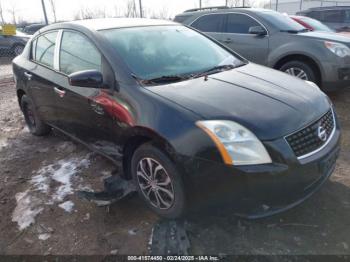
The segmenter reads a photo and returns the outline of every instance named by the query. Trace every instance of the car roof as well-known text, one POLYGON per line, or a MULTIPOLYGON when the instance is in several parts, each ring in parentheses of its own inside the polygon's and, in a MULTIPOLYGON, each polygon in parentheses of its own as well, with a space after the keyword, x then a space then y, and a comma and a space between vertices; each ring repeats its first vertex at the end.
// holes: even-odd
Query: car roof
POLYGON ((246 14, 253 13, 257 13, 276 12, 273 10, 265 9, 261 8, 241 7, 236 7, 231 8, 212 8, 214 9, 206 8, 201 10, 199 9, 193 9, 194 11, 191 10, 191 9, 177 15, 177 17, 185 17, 200 16, 206 14, 225 13, 237 12, 248 13, 246 14))
POLYGON ((79 25, 85 27, 91 30, 95 30, 95 31, 114 28, 137 27, 141 26, 145 26, 168 25, 175 25, 179 24, 171 21, 155 19, 137 18, 101 18, 99 19, 93 19, 79 20, 70 22, 62 23, 65 24, 79 25))
POLYGON ((332 10, 343 10, 345 8, 350 9, 350 6, 325 6, 321 7, 316 7, 310 8, 306 10, 305 10, 299 12, 315 11, 332 10))

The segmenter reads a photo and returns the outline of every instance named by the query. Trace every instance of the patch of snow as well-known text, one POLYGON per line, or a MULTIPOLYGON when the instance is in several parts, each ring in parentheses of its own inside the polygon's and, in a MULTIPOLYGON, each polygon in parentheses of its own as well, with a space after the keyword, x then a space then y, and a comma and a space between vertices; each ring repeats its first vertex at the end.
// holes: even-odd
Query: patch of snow
POLYGON ((0 141, 0 150, 8 146, 8 143, 7 138, 1 138, 0 141))
POLYGON ((73 209, 74 205, 74 203, 73 202, 69 200, 69 201, 64 202, 60 204, 59 203, 59 207, 65 210, 66 212, 71 213, 73 209))
POLYGON ((117 255, 118 253, 118 249, 114 249, 116 250, 111 250, 110 253, 112 255, 117 255))
POLYGON ((133 229, 130 230, 128 230, 129 235, 136 235, 137 233, 136 234, 137 230, 133 229))
POLYGON ((73 189, 71 180, 73 176, 81 170, 81 169, 89 167, 90 163, 88 159, 83 158, 83 159, 72 158, 70 159, 63 159, 54 164, 42 167, 38 172, 39 175, 44 176, 53 180, 61 184, 56 190, 56 191, 53 195, 53 199, 55 202, 59 202, 63 201, 66 196, 72 194, 74 190, 73 189))
POLYGON ((34 186, 35 190, 43 192, 43 193, 47 193, 49 188, 49 184, 48 183, 49 179, 41 174, 33 177, 32 178, 30 182, 33 186, 34 186))
POLYGON ((39 240, 40 240, 44 241, 50 238, 51 236, 52 235, 48 233, 45 233, 41 234, 38 236, 39 240))
MULTIPOLYGON (((12 215, 12 221, 17 223, 20 230, 22 230, 29 226, 35 222, 35 217, 44 209, 43 205, 51 205, 62 202, 68 194, 73 194, 75 188, 73 188, 73 177, 84 169, 89 167, 90 163, 89 159, 90 155, 89 153, 86 157, 80 158, 70 158, 59 160, 57 163, 44 166, 37 171, 30 181, 30 186, 26 191, 16 194, 17 205, 12 215), (50 188, 53 181, 58 185, 50 188), (44 196, 40 195, 37 194, 44 194, 44 196)), ((70 214, 75 204, 71 201, 67 201, 58 205, 70 214)))
POLYGON ((15 194, 17 205, 12 215, 12 220, 13 222, 17 222, 18 225, 20 230, 22 230, 26 228, 35 222, 35 218, 43 209, 44 208, 40 206, 42 202, 38 199, 34 197, 29 194, 29 190, 27 190, 27 191, 15 194))

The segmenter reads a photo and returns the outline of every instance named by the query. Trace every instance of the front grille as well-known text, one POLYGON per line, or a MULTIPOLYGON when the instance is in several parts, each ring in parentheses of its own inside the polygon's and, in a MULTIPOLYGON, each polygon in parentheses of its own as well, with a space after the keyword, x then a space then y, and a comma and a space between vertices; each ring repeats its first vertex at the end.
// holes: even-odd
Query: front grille
POLYGON ((332 110, 331 108, 326 114, 321 117, 321 118, 310 125, 286 137, 288 143, 294 152, 297 157, 301 157, 314 151, 318 149, 324 145, 329 139, 332 133, 335 126, 335 122, 332 110), (319 126, 323 127, 327 135, 324 141, 319 137, 319 126))

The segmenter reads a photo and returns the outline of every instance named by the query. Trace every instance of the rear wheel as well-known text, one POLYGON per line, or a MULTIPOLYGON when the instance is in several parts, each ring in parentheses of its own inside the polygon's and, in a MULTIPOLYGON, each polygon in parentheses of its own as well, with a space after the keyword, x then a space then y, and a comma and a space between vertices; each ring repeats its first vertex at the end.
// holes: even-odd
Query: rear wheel
POLYGON ((168 218, 177 218, 183 215, 185 210, 185 192, 182 180, 180 175, 176 169, 175 165, 171 161, 162 151, 150 144, 145 144, 136 150, 132 158, 131 169, 133 179, 137 186, 140 197, 144 200, 150 209, 151 209, 159 215, 168 218))
POLYGON ((21 108, 25 119, 26 125, 27 123, 28 128, 33 135, 39 136, 43 136, 48 134, 51 130, 50 126, 49 126, 43 121, 42 121, 37 113, 33 104, 31 100, 25 95, 23 95, 21 99, 21 108))
POLYGON ((317 75, 313 67, 309 64, 305 62, 294 60, 295 61, 290 61, 281 66, 279 70, 291 75, 299 78, 305 80, 311 81, 317 84, 318 79, 317 81, 316 75, 317 75))

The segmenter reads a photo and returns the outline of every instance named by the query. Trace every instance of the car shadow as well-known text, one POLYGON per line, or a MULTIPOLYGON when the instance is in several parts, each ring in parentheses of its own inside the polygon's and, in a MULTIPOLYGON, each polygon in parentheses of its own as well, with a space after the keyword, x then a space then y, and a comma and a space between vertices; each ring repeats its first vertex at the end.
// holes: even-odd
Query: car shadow
POLYGON ((286 212, 266 218, 254 220, 247 220, 236 217, 232 212, 218 212, 199 217, 192 217, 188 220, 189 236, 192 246, 192 251, 196 254, 286 254, 350 254, 350 188, 342 183, 334 181, 328 181, 319 192, 315 193, 312 197, 300 205, 286 212))

